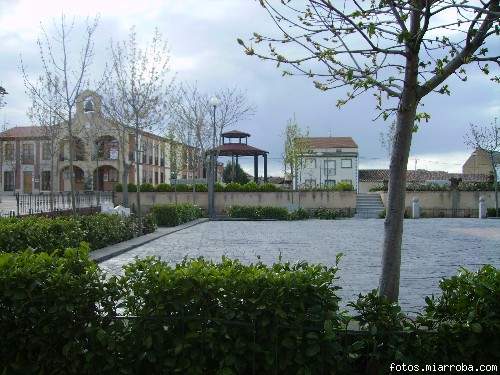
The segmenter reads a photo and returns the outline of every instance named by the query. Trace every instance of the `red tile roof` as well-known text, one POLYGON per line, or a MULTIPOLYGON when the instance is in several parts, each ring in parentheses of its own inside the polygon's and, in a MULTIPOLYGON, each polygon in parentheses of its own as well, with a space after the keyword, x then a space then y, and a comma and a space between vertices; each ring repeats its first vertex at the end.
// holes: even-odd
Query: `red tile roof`
POLYGON ((24 138, 43 137, 44 135, 43 128, 36 126, 25 126, 21 127, 14 127, 6 130, 0 133, 0 138, 24 138))
POLYGON ((260 155, 266 154, 269 152, 241 143, 228 143, 218 146, 215 150, 219 152, 219 155, 224 156, 239 155, 243 156, 247 156, 260 155))
POLYGON ((317 149, 340 148, 358 148, 358 146, 355 142, 351 137, 308 137, 306 138, 299 138, 299 140, 302 140, 308 143, 309 147, 313 149, 317 149))
MULTIPOLYGON (((473 174, 451 173, 445 171, 411 170, 407 170, 407 181, 418 181, 422 182, 429 181, 446 181, 452 178, 460 178, 465 181, 487 182, 490 176, 483 174, 473 174)), ((359 169, 359 180, 363 182, 382 182, 385 180, 389 180, 389 169, 365 169, 367 170, 359 169)))

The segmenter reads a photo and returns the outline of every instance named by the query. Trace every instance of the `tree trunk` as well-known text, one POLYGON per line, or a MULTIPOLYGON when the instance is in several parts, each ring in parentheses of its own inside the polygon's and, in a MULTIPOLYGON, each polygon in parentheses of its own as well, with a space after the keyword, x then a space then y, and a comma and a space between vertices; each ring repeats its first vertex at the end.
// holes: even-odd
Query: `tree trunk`
POLYGON ((72 127, 72 119, 71 110, 69 110, 68 119, 68 123, 69 145, 69 165, 70 169, 69 173, 70 177, 70 190, 72 213, 76 216, 76 208, 75 189, 74 168, 73 164, 74 158, 74 145, 72 127))
POLYGON ((401 247, 403 231, 403 223, 405 207, 406 173, 418 100, 417 95, 418 53, 410 51, 407 56, 404 89, 400 99, 397 114, 396 129, 393 141, 393 151, 391 157, 386 219, 384 225, 384 237, 382 263, 382 271, 379 286, 379 293, 392 302, 397 302, 399 295, 399 288, 401 257, 401 247))
POLYGON ((140 175, 140 166, 141 162, 140 161, 139 138, 139 126, 138 121, 136 118, 135 135, 136 161, 136 173, 137 185, 136 193, 137 209, 137 213, 139 225, 139 236, 142 232, 142 217, 140 197, 140 188, 141 184, 140 175))
POLYGON ((128 178, 129 170, 128 165, 124 162, 123 162, 122 183, 122 204, 125 208, 129 206, 128 192, 128 178))

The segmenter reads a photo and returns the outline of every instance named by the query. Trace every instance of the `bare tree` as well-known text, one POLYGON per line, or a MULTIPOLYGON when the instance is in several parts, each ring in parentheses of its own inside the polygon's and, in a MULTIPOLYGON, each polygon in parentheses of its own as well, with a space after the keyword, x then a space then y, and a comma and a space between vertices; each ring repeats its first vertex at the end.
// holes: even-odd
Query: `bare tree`
POLYGON ((196 84, 181 84, 171 98, 168 109, 170 118, 169 130, 175 139, 188 146, 193 147, 194 152, 188 152, 187 156, 194 160, 187 160, 188 167, 192 167, 193 177, 195 174, 195 169, 199 170, 205 165, 205 153, 210 146, 211 128, 210 122, 208 98, 205 94, 201 93, 196 84))
POLYGON ((487 127, 483 127, 471 124, 468 132, 465 137, 465 144, 469 147, 477 151, 484 151, 488 156, 492 170, 495 195, 495 211, 497 218, 499 215, 498 188, 498 169, 500 165, 500 127, 497 126, 497 120, 495 119, 494 123, 487 127))
POLYGON ((38 97, 32 96, 32 102, 31 106, 28 110, 28 116, 35 125, 41 127, 42 135, 48 140, 47 144, 50 161, 50 175, 51 209, 53 209, 53 197, 55 190, 55 175, 57 160, 59 149, 59 144, 62 134, 62 127, 59 113, 63 111, 64 104, 61 100, 59 93, 62 89, 57 77, 53 79, 44 75, 38 77, 37 88, 37 92, 44 99, 40 100, 38 97))
MULTIPOLYGON (((103 108, 106 115, 117 125, 123 127, 124 135, 128 129, 133 129, 135 140, 135 157, 137 188, 137 212, 140 223, 141 221, 140 184, 140 137, 144 131, 159 131, 163 124, 173 79, 168 77, 170 70, 170 54, 166 43, 156 28, 150 44, 144 48, 139 47, 134 26, 130 31, 128 40, 116 43, 111 42, 110 46, 111 54, 111 66, 103 85, 103 108)), ((128 188, 125 182, 125 173, 129 172, 124 168, 122 179, 124 190, 128 188)))
POLYGON ((72 61, 69 49, 72 44, 71 36, 75 26, 74 20, 68 24, 64 13, 58 22, 53 25, 54 32, 51 36, 42 25, 42 36, 37 41, 42 65, 43 79, 49 86, 53 88, 58 98, 57 102, 63 103, 62 107, 54 107, 46 100, 45 91, 36 81, 31 80, 24 64, 21 59, 21 69, 24 79, 25 86, 28 94, 32 100, 40 108, 51 109, 66 126, 69 140, 69 159, 71 195, 71 202, 73 213, 76 212, 74 171, 74 154, 75 150, 74 139, 74 121, 73 117, 80 94, 89 83, 89 70, 94 54, 94 46, 93 39, 98 23, 97 17, 92 20, 87 19, 85 27, 85 33, 83 47, 78 54, 77 62, 72 61))
POLYGON ((8 94, 4 87, 0 86, 0 109, 4 107, 5 103, 4 99, 5 95, 7 95, 8 94))
MULTIPOLYGON (((265 36, 255 33, 252 39, 253 45, 247 45, 242 39, 237 40, 245 49, 245 54, 276 62, 279 67, 283 65, 292 66, 293 72, 284 70, 283 75, 298 74, 313 78, 315 86, 321 90, 348 88, 347 97, 337 102, 338 107, 368 91, 373 91, 377 101, 376 107, 384 120, 392 114, 396 114, 396 128, 391 157, 389 189, 379 293, 392 301, 398 301, 406 178, 406 171, 415 121, 429 118, 428 114, 416 112, 423 98, 433 92, 450 95, 450 87, 444 83, 452 74, 465 81, 467 77, 464 65, 477 65, 485 74, 489 74, 491 68, 488 63, 500 64, 500 57, 494 48, 488 49, 486 42, 498 35, 499 0, 480 1, 430 0, 400 0, 335 2, 330 0, 282 1, 260 0, 261 5, 279 30, 278 36, 265 36), (260 43, 267 45, 267 51, 255 50, 260 43)), ((496 76, 491 79, 500 83, 500 77, 496 76)))
POLYGON ((301 167, 304 155, 309 151, 310 147, 305 139, 309 133, 307 129, 305 130, 301 129, 294 115, 292 119, 288 119, 284 134, 285 141, 283 161, 286 175, 288 167, 292 180, 294 190, 298 190, 298 174, 301 167))
MULTIPOLYGON (((234 126, 241 121, 253 116, 256 110, 254 105, 250 103, 246 94, 246 93, 237 87, 223 89, 215 93, 215 96, 219 99, 219 103, 216 109, 216 123, 217 133, 219 137, 218 143, 221 144, 221 135, 226 128, 234 126)), ((211 112, 211 108, 208 108, 209 112, 211 112)), ((208 106, 211 105, 207 102, 208 106)))
POLYGON ((394 120, 385 131, 379 133, 379 140, 381 145, 385 150, 386 151, 389 158, 390 160, 392 153, 392 148, 394 141, 395 134, 396 128, 396 123, 394 120))

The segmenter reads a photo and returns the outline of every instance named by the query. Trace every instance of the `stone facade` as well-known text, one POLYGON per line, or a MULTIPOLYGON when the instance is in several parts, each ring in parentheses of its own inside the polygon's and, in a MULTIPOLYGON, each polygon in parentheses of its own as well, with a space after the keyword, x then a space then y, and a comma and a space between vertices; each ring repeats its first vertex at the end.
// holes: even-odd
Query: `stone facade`
MULTIPOLYGON (((80 95, 73 118, 73 134, 74 154, 73 171, 75 179, 75 189, 79 191, 92 190, 111 191, 117 183, 122 183, 123 170, 128 170, 127 182, 137 184, 135 139, 134 130, 117 126, 105 118, 101 110, 101 101, 99 95, 87 90, 80 95)), ((44 127, 34 126, 12 128, 0 133, 0 191, 31 193, 50 192, 52 183, 55 191, 70 191, 70 172, 69 159, 70 141, 66 125, 60 123, 54 137, 50 137, 44 127)), ((200 177, 187 172, 185 161, 190 150, 186 145, 171 142, 164 138, 151 133, 142 131, 139 136, 139 182, 155 184, 170 182, 172 165, 176 164, 178 178, 200 177)))

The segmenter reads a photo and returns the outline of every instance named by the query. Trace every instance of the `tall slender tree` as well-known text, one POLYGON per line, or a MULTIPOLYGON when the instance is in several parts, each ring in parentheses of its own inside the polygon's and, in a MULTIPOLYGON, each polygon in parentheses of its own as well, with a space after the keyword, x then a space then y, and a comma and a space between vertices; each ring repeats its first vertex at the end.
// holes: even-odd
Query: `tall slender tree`
MULTIPOLYGON (((140 222, 142 217, 140 197, 140 176, 141 156, 140 139, 144 131, 161 131, 165 124, 166 111, 174 79, 170 75, 170 53, 167 45, 159 31, 155 29, 150 43, 142 49, 137 40, 137 34, 134 27, 132 27, 127 41, 117 42, 110 42, 111 65, 105 78, 102 90, 103 96, 103 109, 108 118, 118 126, 122 127, 125 134, 129 129, 133 130, 137 188, 137 214, 140 222)), ((125 167, 121 181, 125 182, 125 167)), ((127 184, 123 183, 123 188, 127 190, 127 184)))
POLYGON ((298 190, 298 181, 299 173, 303 160, 304 155, 309 151, 310 147, 305 139, 309 133, 307 129, 301 129, 294 114, 293 118, 288 119, 284 134, 284 140, 285 138, 283 161, 284 163, 285 175, 289 169, 292 180, 293 188, 298 190))
POLYGON ((429 114, 417 112, 422 100, 432 93, 450 94, 450 87, 445 82, 452 74, 466 82, 466 66, 476 66, 496 83, 500 82, 500 77, 489 74, 500 64, 499 52, 487 45, 499 34, 499 0, 411 0, 355 1, 343 2, 327 0, 280 1, 258 0, 278 29, 278 34, 265 36, 255 32, 250 44, 238 39, 246 54, 276 62, 278 67, 288 66, 293 69, 283 71, 284 75, 298 74, 312 78, 316 87, 321 90, 344 88, 348 91, 346 97, 336 103, 339 107, 367 91, 373 92, 380 115, 385 119, 394 114, 396 118, 396 127, 391 156, 389 189, 379 293, 392 301, 398 301, 407 163, 416 121, 429 118, 429 114))
POLYGON ((74 60, 70 48, 76 44, 71 37, 75 27, 75 20, 68 22, 64 13, 58 22, 53 24, 53 32, 49 33, 42 24, 41 37, 37 40, 42 68, 43 79, 49 87, 53 88, 58 98, 57 102, 62 103, 62 107, 54 107, 46 99, 45 85, 39 85, 37 80, 32 80, 24 63, 21 58, 21 68, 27 93, 39 108, 49 109, 57 115, 66 128, 69 142, 69 160, 71 195, 71 206, 74 214, 76 210, 74 167, 75 148, 74 125, 74 114, 81 93, 89 84, 89 71, 94 55, 94 38, 98 22, 98 17, 86 20, 83 41, 83 47, 78 54, 78 58, 74 60))
POLYGON ((43 101, 36 97, 32 97, 32 103, 28 111, 28 116, 31 120, 33 124, 40 127, 43 136, 48 140, 42 148, 46 147, 48 151, 50 160, 50 185, 51 199, 50 198, 51 211, 54 207, 53 198, 55 191, 55 179, 59 146, 63 132, 63 128, 60 117, 58 113, 62 112, 64 104, 61 99, 61 96, 57 93, 61 91, 61 86, 57 78, 51 79, 47 79, 47 75, 43 75, 38 78, 37 89, 38 94, 42 96, 43 101))

